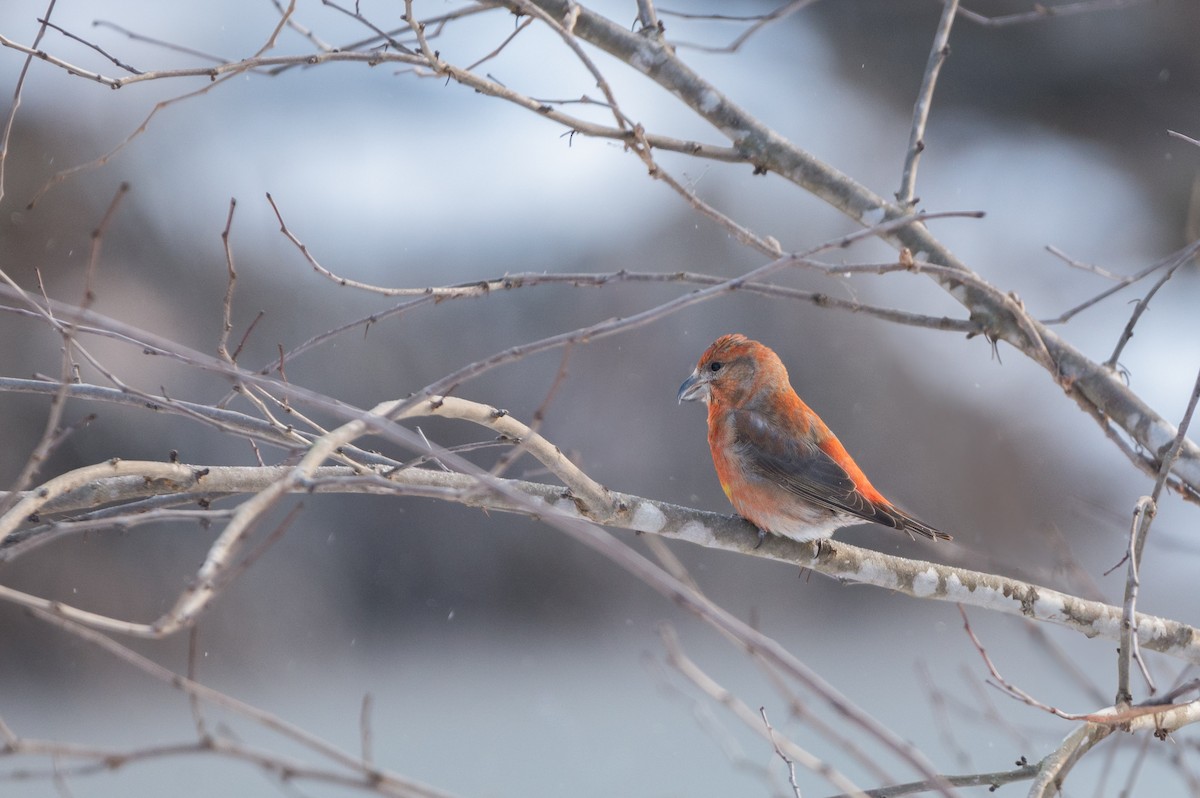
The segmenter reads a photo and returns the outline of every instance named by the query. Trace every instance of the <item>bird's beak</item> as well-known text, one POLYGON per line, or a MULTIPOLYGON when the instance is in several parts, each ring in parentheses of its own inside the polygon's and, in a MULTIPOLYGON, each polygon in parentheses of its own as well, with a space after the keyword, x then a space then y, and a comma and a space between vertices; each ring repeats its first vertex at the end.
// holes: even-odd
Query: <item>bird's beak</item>
POLYGON ((699 399, 707 402, 709 398, 709 386, 707 382, 703 380, 698 368, 682 383, 677 394, 677 399, 679 403, 686 401, 694 401, 699 399))

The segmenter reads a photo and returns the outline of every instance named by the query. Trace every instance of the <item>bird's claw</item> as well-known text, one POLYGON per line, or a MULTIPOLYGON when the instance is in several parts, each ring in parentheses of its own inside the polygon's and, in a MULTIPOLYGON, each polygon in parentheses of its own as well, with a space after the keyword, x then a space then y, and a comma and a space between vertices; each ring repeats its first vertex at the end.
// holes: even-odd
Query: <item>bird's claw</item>
POLYGON ((757 531, 758 537, 757 542, 755 546, 755 550, 759 549, 763 544, 765 540, 767 535, 766 531, 759 527, 757 531))

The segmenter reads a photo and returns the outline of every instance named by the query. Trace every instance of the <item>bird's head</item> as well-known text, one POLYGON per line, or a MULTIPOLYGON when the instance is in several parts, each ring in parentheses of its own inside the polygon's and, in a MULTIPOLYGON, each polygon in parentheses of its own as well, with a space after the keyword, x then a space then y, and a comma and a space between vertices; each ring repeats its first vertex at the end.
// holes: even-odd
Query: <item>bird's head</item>
POLYGON ((771 349, 740 334, 721 336, 705 351, 691 375, 680 386, 677 396, 678 402, 699 400, 709 404, 737 406, 768 384, 789 385, 786 370, 779 358, 771 349))

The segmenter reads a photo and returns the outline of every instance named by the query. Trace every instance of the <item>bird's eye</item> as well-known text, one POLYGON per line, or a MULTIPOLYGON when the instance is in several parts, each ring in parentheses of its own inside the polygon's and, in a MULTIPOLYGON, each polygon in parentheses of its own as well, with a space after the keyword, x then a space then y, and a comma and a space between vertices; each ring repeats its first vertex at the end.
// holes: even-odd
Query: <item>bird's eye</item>
POLYGON ((712 362, 709 367, 712 372, 716 372, 720 371, 724 364, 720 362, 712 362))

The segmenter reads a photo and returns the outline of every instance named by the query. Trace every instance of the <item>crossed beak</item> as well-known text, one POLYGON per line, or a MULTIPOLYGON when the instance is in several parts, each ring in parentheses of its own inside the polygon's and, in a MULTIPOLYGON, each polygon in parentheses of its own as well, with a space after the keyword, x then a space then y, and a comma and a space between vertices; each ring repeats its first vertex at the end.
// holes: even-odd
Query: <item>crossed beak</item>
POLYGON ((710 384, 703 379, 701 374, 697 368, 681 385, 677 394, 677 402, 703 400, 706 404, 710 398, 710 384))

